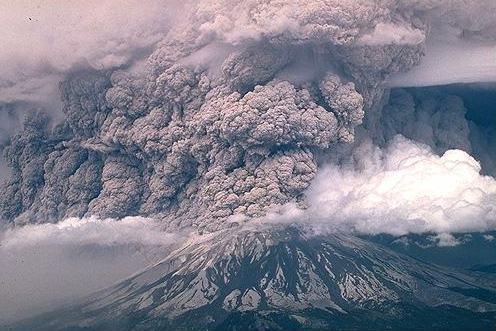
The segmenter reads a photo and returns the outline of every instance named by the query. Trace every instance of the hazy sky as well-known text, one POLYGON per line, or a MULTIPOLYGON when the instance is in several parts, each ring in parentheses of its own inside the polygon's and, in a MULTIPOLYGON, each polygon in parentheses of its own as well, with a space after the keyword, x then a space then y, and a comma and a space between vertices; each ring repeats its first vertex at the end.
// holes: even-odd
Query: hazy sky
POLYGON ((60 75, 77 66, 91 66, 98 69, 114 67, 127 63, 135 56, 161 39, 172 22, 179 1, 138 0, 106 1, 91 0, 87 1, 67 0, 30 1, 22 0, 7 0, 0 2, 0 42, 2 46, 0 52, 0 102, 20 100, 40 101, 52 105, 56 97, 57 85, 60 75))
POLYGON ((62 302, 80 297, 112 284, 164 258, 174 245, 180 244, 187 234, 171 234, 162 231, 158 223, 148 219, 137 217, 130 217, 119 221, 112 220, 84 219, 70 219, 54 224, 31 225, 0 232, 0 264, 2 268, 0 275, 0 329, 3 322, 36 314, 52 309, 62 302))

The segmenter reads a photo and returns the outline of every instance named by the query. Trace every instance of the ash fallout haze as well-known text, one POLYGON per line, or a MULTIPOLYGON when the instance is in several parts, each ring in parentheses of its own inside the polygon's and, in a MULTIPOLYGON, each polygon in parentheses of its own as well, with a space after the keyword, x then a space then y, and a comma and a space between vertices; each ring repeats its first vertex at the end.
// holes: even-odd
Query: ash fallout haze
POLYGON ((187 0, 61 1, 5 0, 0 3, 0 168, 0 329, 23 330, 488 330, 496 328, 496 1, 490 0, 187 0))

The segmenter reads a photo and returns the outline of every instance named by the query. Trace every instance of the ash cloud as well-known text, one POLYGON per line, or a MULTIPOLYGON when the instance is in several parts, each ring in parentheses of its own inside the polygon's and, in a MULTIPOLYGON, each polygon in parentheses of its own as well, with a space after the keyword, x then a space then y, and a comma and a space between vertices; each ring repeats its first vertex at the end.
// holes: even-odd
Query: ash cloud
MULTIPOLYGON (((59 83, 71 73, 87 69, 104 70, 133 65, 151 51, 152 47, 166 34, 178 12, 187 3, 174 0, 163 1, 153 0, 137 1, 133 0, 117 1, 59 1, 51 0, 40 3, 26 0, 14 1, 8 0, 0 3, 0 28, 3 32, 0 36, 1 47, 0 52, 0 117, 2 121, 0 125, 0 152, 11 137, 22 129, 22 122, 25 116, 41 111, 49 114, 54 124, 63 121, 64 116, 59 87, 59 83)), ((0 180, 8 176, 7 166, 2 160, 0 164, 0 180)))
POLYGON ((416 46, 401 50, 399 45, 388 55, 366 47, 357 52, 352 44, 359 38, 361 28, 372 27, 377 19, 391 19, 389 10, 372 11, 373 5, 348 3, 338 6, 333 3, 319 3, 294 11, 294 3, 265 4, 256 2, 202 1, 158 43, 141 72, 122 70, 112 72, 74 73, 61 84, 65 121, 52 130, 40 119, 28 119, 24 131, 12 138, 5 152, 13 173, 4 187, 2 217, 21 225, 44 219, 53 221, 73 216, 123 217, 129 215, 159 216, 171 228, 194 225, 209 232, 223 227, 223 218, 238 213, 254 216, 262 215, 272 204, 282 204, 299 198, 317 172, 315 153, 339 142, 351 142, 354 138, 354 128, 362 122, 365 104, 371 101, 359 93, 360 87, 368 88, 368 81, 354 82, 351 76, 364 69, 345 61, 351 57, 367 55, 384 58, 386 63, 370 73, 375 80, 378 71, 394 62, 391 72, 415 63, 418 57, 416 46), (301 48, 307 48, 319 58, 329 57, 346 67, 347 74, 323 73, 314 80, 296 85, 274 77, 299 56, 301 48), (337 18, 358 11, 365 13, 355 22, 340 22, 337 18), (321 21, 313 22, 316 13, 324 13, 321 21), (216 44, 233 46, 212 48, 216 44), (260 17, 255 22, 250 15, 260 17))
MULTIPOLYGON (((452 95, 411 95, 407 92, 390 91, 388 84, 407 85, 416 80, 407 76, 430 52, 432 42, 443 36, 442 42, 489 44, 493 42, 494 21, 489 0, 466 11, 467 3, 463 1, 382 0, 378 1, 251 1, 205 0, 189 4, 180 13, 181 18, 162 30, 162 13, 176 7, 171 3, 143 6, 133 2, 116 11, 115 20, 102 22, 102 34, 92 34, 91 25, 107 15, 106 5, 88 6, 90 12, 102 8, 88 24, 84 18, 79 26, 91 32, 81 37, 82 51, 60 40, 60 47, 75 54, 74 60, 82 53, 92 69, 66 71, 76 62, 62 63, 57 69, 65 74, 60 86, 63 120, 54 126, 41 115, 27 116, 22 130, 11 138, 4 152, 12 173, 2 188, 0 216, 8 222, 19 225, 43 222, 53 222, 70 217, 120 218, 135 215, 158 218, 170 231, 192 226, 202 232, 214 231, 231 225, 225 220, 235 214, 257 219, 275 207, 291 203, 303 205, 308 201, 308 190, 331 159, 341 161, 360 152, 358 146, 368 139, 381 148, 393 144, 397 134, 430 146, 434 154, 441 155, 451 149, 460 149, 484 160, 482 167, 489 174, 493 158, 489 150, 491 135, 477 123, 464 120, 463 101, 452 95), (139 17, 135 27, 123 32, 115 27, 128 19, 128 11, 139 17), (135 52, 148 47, 154 48, 147 59, 129 67, 135 52), (473 19, 479 12, 481 20, 473 19)), ((464 76, 463 68, 440 80, 460 80, 457 75, 464 76)), ((422 149, 411 149, 412 153, 425 154, 422 149)), ((45 39, 43 47, 51 43, 45 39)))

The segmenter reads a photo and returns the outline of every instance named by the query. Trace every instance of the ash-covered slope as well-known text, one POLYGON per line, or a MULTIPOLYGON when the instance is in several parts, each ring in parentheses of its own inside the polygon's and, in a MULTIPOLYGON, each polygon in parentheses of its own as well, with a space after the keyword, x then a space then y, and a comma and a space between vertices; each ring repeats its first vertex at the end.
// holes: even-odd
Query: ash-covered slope
POLYGON ((85 303, 23 324, 17 329, 28 328, 43 330, 136 330, 169 329, 173 330, 318 329, 424 329, 486 329, 496 324, 496 280, 480 274, 463 273, 427 264, 393 252, 377 244, 344 234, 334 234, 322 236, 308 236, 293 227, 276 229, 224 231, 188 242, 162 262, 127 280, 94 296, 85 303))

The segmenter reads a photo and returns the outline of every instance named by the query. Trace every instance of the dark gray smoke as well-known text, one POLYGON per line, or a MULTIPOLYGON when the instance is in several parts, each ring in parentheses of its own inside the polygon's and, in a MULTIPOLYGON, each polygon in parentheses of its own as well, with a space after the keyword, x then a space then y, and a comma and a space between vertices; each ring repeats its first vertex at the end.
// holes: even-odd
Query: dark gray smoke
MULTIPOLYGON (((429 95, 422 92, 389 91, 387 86, 419 85, 420 80, 409 77, 407 72, 420 62, 429 43, 470 42, 488 47, 493 44, 494 20, 491 1, 480 1, 487 6, 476 6, 467 11, 465 1, 433 1, 395 0, 369 1, 260 1, 204 0, 183 8, 182 16, 156 45, 144 63, 118 69, 111 65, 102 70, 92 69, 70 70, 60 85, 64 121, 54 125, 40 113, 28 112, 22 131, 12 137, 4 153, 12 174, 2 188, 0 214, 3 219, 19 224, 57 221, 69 217, 121 218, 132 214, 162 219, 165 228, 172 229, 193 226, 203 231, 216 230, 232 224, 225 219, 234 215, 260 217, 276 206, 294 203, 303 208, 308 202, 304 194, 313 181, 323 160, 356 164, 360 169, 359 146, 366 140, 377 146, 386 146, 398 134, 431 147, 433 152, 441 154, 450 149, 461 149, 469 153, 487 154, 480 146, 489 136, 466 118, 462 99, 442 93, 429 95), (481 15, 478 21, 473 20, 474 12, 481 15)), ((96 54, 89 52, 94 63, 96 54)))

